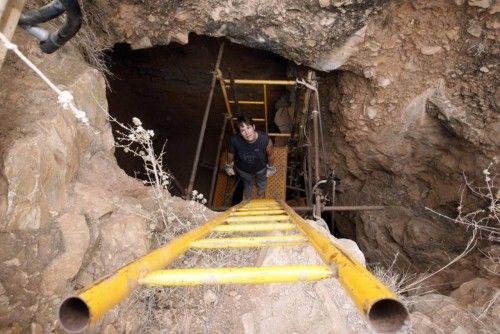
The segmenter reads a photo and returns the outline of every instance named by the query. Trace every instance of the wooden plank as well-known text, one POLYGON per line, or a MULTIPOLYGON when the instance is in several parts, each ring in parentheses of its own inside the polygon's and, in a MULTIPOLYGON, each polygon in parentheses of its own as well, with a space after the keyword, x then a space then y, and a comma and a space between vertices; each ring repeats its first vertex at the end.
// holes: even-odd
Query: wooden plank
MULTIPOLYGON (((0 0, 0 32, 5 35, 9 39, 11 39, 17 26, 21 13, 26 1, 24 0, 0 0)), ((0 44, 0 69, 2 65, 7 52, 7 50, 1 42, 0 44)))

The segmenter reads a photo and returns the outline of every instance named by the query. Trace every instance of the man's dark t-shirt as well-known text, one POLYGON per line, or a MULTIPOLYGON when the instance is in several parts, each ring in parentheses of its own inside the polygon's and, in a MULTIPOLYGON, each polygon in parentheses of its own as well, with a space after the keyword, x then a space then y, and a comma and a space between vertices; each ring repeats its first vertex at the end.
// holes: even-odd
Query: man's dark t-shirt
POLYGON ((262 132, 258 131, 258 137, 256 141, 252 143, 249 143, 238 134, 232 136, 230 140, 229 151, 230 153, 234 154, 234 161, 237 168, 245 172, 253 174, 266 168, 267 158, 266 148, 269 142, 269 138, 268 135, 262 132))

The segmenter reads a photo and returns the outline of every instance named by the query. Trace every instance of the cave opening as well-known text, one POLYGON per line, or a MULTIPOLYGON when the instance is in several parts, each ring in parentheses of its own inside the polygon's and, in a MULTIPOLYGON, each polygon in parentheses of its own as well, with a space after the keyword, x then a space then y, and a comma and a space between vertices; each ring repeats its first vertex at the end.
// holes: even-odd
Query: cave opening
MULTIPOLYGON (((133 116, 139 118, 143 124, 143 128, 155 131, 154 143, 157 154, 164 147, 165 154, 164 163, 176 180, 171 187, 171 192, 179 196, 188 186, 195 156, 196 148, 221 39, 191 34, 187 45, 182 45, 175 43, 163 46, 134 50, 127 44, 116 44, 108 54, 108 64, 111 74, 108 78, 109 86, 107 93, 110 115, 125 124, 131 124, 133 116)), ((220 67, 224 77, 265 80, 270 79, 285 79, 292 68, 298 68, 286 59, 270 52, 250 48, 226 41, 220 67)), ((212 173, 216 165, 217 149, 226 108, 221 89, 217 84, 215 88, 194 185, 194 189, 206 194, 210 192, 212 173)), ((144 177, 142 159, 133 156, 117 148, 115 154, 119 165, 129 175, 140 179, 144 177)), ((267 92, 269 131, 279 132, 273 121, 276 110, 275 105, 287 97, 287 88, 282 86, 269 86, 267 92)), ((253 100, 261 98, 262 92, 255 87, 238 88, 238 100, 253 100)), ((241 105, 242 114, 252 117, 258 116, 257 106, 241 105)), ((265 131, 262 124, 257 123, 257 129, 265 131)), ((229 123, 226 128, 226 133, 231 133, 229 123)), ((114 130, 118 127, 113 124, 114 130)))
MULTIPOLYGON (((108 65, 110 72, 107 94, 110 115, 123 124, 132 124, 133 117, 139 118, 144 128, 155 132, 154 147, 156 155, 164 149, 164 165, 175 179, 169 188, 174 195, 186 195, 195 158, 197 145, 218 52, 222 39, 191 34, 187 45, 174 43, 164 46, 133 50, 129 44, 116 44, 108 54, 108 65)), ((306 77, 308 69, 273 53, 239 45, 226 40, 220 68, 224 78, 263 80, 293 80, 306 77)), ((218 83, 215 88, 193 188, 202 193, 208 198, 213 186, 212 182, 214 169, 218 167, 217 154, 224 120, 227 110, 221 88, 218 83)), ((296 97, 298 87, 274 85, 267 85, 268 133, 290 132, 290 129, 283 129, 276 114, 288 108, 302 109, 305 102, 296 97), (299 101, 293 106, 287 105, 293 98, 299 101)), ((307 205, 306 194, 298 188, 305 188, 304 181, 300 179, 304 171, 300 161, 294 161, 289 153, 286 194, 287 200, 292 200, 291 205, 307 205)), ((143 160, 117 147, 115 154, 118 164, 128 175, 141 179, 145 178, 143 160)), ((236 86, 237 100, 263 100, 262 87, 236 86)), ((241 114, 254 118, 261 117, 261 105, 240 105, 241 114)), ((335 73, 318 73, 316 79, 321 87, 323 83, 329 85, 335 78, 335 73)), ((242 184, 227 192, 232 195, 230 205, 237 203, 242 199, 242 184)), ((324 217, 332 233, 336 234, 331 213, 325 212, 324 217)), ((223 146, 227 146, 228 138, 232 131, 229 121, 224 132, 223 146)), ((274 142, 283 145, 288 139, 275 137, 274 142)), ((324 114, 323 119, 328 127, 331 122, 330 115, 324 114)), ((257 129, 265 132, 264 122, 256 122, 257 129)), ((120 128, 112 122, 114 133, 120 128)))

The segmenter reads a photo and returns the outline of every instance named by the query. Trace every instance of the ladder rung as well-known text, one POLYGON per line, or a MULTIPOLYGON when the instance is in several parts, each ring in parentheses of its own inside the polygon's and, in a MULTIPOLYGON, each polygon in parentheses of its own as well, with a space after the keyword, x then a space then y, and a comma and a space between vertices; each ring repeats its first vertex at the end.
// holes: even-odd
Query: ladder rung
POLYGON ((250 231, 275 231, 279 230, 282 231, 287 230, 291 230, 295 228, 295 225, 291 223, 261 223, 259 224, 240 224, 224 225, 220 225, 214 228, 213 231, 220 232, 229 232, 250 231))
POLYGON ((180 286, 206 284, 249 284, 272 283, 287 283, 303 281, 315 281, 330 277, 332 276, 332 272, 327 265, 287 265, 285 266, 249 267, 215 268, 200 268, 180 269, 160 270, 151 272, 139 280, 139 284, 173 286, 180 286))
POLYGON ((232 217, 228 217, 225 221, 229 223, 258 222, 279 221, 288 221, 290 216, 286 215, 257 215, 255 216, 250 216, 232 217))
POLYGON ((271 205, 267 206, 262 206, 244 207, 240 208, 236 211, 235 212, 247 211, 264 210, 282 210, 284 209, 280 206, 276 205, 271 205))
MULTIPOLYGON (((264 101, 252 101, 245 100, 241 101, 238 101, 238 104, 249 105, 263 105, 264 103, 264 101)), ((236 102, 233 100, 229 100, 229 103, 233 104, 236 102)), ((254 120, 256 119, 251 119, 254 120)))
POLYGON ((241 216, 261 215, 282 215, 287 213, 282 209, 271 209, 269 210, 260 210, 242 211, 238 211, 231 213, 230 212, 230 217, 241 216))
POLYGON ((251 247, 287 246, 292 246, 305 244, 307 242, 307 238, 302 235, 296 234, 298 235, 278 236, 270 236, 248 237, 217 238, 208 238, 192 242, 189 247, 198 248, 228 248, 251 247))

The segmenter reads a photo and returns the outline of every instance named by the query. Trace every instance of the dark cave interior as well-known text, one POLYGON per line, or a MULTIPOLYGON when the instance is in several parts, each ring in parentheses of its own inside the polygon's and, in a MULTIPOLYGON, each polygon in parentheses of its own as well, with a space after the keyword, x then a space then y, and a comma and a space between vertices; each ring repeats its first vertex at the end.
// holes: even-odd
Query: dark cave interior
MULTIPOLYGON (((213 72, 221 39, 191 34, 187 45, 172 43, 170 45, 137 50, 132 50, 128 44, 117 44, 108 54, 108 63, 111 73, 107 95, 110 114, 120 122, 126 124, 132 124, 132 117, 137 117, 142 121, 144 128, 153 130, 155 134, 154 140, 155 150, 158 154, 165 143, 165 165, 178 181, 182 190, 187 188, 192 168, 213 72)), ((272 53, 246 47, 226 41, 220 68, 225 78, 229 78, 230 74, 236 79, 286 79, 291 64, 285 59, 272 53)), ((208 195, 224 116, 226 110, 220 86, 216 84, 195 180, 194 189, 208 195)), ((115 154, 119 164, 127 173, 140 179, 144 178, 142 160, 118 148, 115 154)), ((269 125, 271 131, 278 131, 272 127, 276 101, 288 93, 283 86, 268 86, 269 125)), ((262 88, 237 85, 237 96, 238 100, 255 100, 262 99, 262 88)), ((240 106, 242 114, 252 117, 263 115, 258 106, 244 105, 240 106)), ((178 196, 181 192, 172 185, 171 191, 178 196)), ((226 126, 226 135, 231 133, 231 127, 226 126)))

